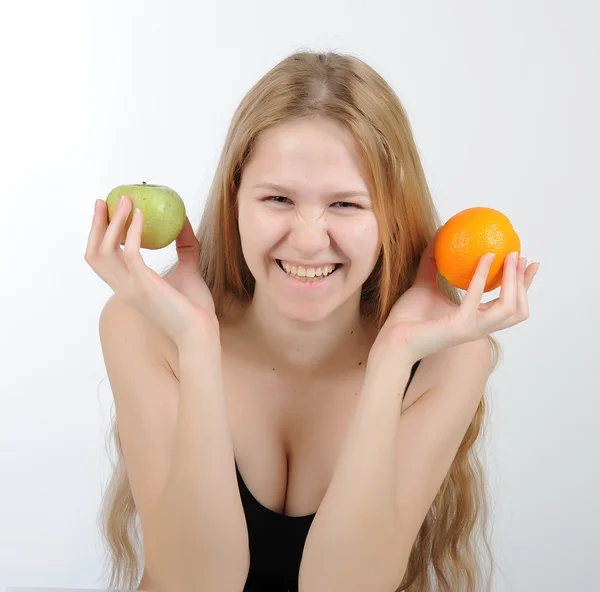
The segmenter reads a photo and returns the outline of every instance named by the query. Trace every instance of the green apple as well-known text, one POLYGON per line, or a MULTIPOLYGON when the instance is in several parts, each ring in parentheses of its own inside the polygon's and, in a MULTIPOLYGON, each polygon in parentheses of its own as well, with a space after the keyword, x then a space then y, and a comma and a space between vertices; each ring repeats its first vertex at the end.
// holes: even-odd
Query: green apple
POLYGON ((178 237, 182 230, 186 219, 186 211, 184 202, 174 190, 166 186, 143 183, 141 184, 121 185, 113 189, 105 200, 107 205, 109 223, 117 209, 121 196, 126 195, 133 203, 121 239, 121 245, 124 245, 127 232, 133 219, 135 208, 139 208, 143 215, 143 226, 141 240, 141 248, 152 250, 160 249, 170 244, 178 237))

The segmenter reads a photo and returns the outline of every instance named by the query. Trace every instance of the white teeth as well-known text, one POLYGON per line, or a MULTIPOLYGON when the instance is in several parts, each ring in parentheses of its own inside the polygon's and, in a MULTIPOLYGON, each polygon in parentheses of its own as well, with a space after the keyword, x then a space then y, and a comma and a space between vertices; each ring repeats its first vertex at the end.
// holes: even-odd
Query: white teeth
POLYGON ((316 268, 300 266, 297 267, 282 261, 281 265, 288 275, 311 278, 318 277, 324 277, 332 273, 336 267, 335 265, 327 265, 323 267, 316 268))

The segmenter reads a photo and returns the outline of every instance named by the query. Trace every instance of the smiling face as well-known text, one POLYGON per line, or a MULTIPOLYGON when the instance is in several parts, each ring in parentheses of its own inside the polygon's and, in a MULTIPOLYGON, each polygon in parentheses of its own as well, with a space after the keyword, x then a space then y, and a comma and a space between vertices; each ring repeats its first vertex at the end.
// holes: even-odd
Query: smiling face
POLYGON ((339 125, 322 117, 311 120, 305 119, 271 128, 258 140, 252 160, 245 166, 237 198, 237 211, 242 249, 247 264, 256 281, 255 296, 272 304, 286 318, 307 322, 321 321, 344 305, 358 308, 362 286, 375 266, 381 245, 373 205, 361 172, 361 165, 352 136, 339 125))

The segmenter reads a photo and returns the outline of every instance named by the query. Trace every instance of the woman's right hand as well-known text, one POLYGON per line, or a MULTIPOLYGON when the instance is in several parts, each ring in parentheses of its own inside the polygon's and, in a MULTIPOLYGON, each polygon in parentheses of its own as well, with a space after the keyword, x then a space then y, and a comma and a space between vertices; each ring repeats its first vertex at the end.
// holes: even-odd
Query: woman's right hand
POLYGON ((172 285, 146 265, 140 253, 141 236, 144 216, 140 213, 134 216, 126 235, 123 249, 121 249, 121 239, 132 205, 130 198, 124 197, 109 224, 107 205, 102 199, 97 202, 84 259, 99 277, 111 287, 117 296, 144 315, 159 327, 178 345, 189 339, 200 336, 218 339, 219 329, 212 295, 200 273, 199 264, 199 245, 187 216, 183 228, 176 240, 178 263, 172 275, 172 285))

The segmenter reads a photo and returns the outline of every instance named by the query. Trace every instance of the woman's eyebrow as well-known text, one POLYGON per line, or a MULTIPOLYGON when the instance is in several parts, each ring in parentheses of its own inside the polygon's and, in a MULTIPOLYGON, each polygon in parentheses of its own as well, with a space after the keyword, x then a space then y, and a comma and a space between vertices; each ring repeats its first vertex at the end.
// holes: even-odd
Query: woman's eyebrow
MULTIPOLYGON (((370 198, 370 194, 365 190, 344 190, 342 191, 337 191, 329 194, 325 197, 337 199, 342 199, 354 197, 363 197, 370 198)), ((261 183, 254 185, 253 189, 266 189, 281 192, 289 195, 293 195, 294 191, 281 185, 273 183, 261 183)))

